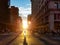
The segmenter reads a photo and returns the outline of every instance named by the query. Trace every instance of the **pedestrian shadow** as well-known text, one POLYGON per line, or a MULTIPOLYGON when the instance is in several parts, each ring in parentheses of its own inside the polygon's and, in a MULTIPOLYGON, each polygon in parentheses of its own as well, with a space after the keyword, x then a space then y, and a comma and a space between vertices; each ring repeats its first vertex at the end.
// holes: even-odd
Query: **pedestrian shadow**
POLYGON ((24 40, 23 45, 28 45, 28 43, 26 41, 26 37, 24 37, 24 40))

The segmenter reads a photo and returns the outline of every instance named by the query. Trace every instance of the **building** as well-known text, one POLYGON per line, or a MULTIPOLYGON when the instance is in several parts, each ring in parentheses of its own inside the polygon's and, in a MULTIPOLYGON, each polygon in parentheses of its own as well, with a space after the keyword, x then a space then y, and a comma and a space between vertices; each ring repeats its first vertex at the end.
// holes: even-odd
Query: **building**
POLYGON ((34 29, 37 29, 43 31, 41 30, 45 31, 49 31, 60 32, 60 0, 31 0, 32 8, 32 19, 31 20, 32 24, 31 22, 32 27, 30 28, 34 29))
POLYGON ((2 24, 3 22, 6 23, 10 21, 8 20, 10 15, 9 16, 9 12, 10 0, 0 0, 0 20, 2 24))
POLYGON ((19 11, 18 7, 12 6, 10 8, 10 24, 11 24, 10 28, 12 28, 12 31, 16 31, 17 25, 17 20, 19 15, 19 11))
POLYGON ((31 15, 30 13, 27 17, 28 29, 30 29, 31 19, 31 15))
POLYGON ((11 5, 10 12, 10 21, 11 23, 15 23, 15 22, 17 19, 19 15, 19 11, 18 7, 12 6, 11 5))
POLYGON ((10 16, 9 13, 10 15, 9 8, 10 4, 10 0, 0 0, 0 32, 6 32, 7 30, 8 24, 10 21, 10 16))
POLYGON ((17 32, 22 31, 22 17, 20 16, 18 16, 17 23, 17 31, 19 31, 17 32))
POLYGON ((19 15, 19 11, 18 7, 12 6, 11 5, 10 12, 10 22, 11 26, 9 27, 13 30, 11 31, 19 31, 21 29, 22 19, 19 15))
POLYGON ((34 30, 37 26, 37 20, 36 22, 38 11, 39 13, 39 5, 40 7, 39 3, 40 5, 40 0, 31 0, 31 5, 32 9, 31 20, 31 30, 34 30))
POLYGON ((28 15, 27 20, 28 22, 31 21, 31 15, 28 15))

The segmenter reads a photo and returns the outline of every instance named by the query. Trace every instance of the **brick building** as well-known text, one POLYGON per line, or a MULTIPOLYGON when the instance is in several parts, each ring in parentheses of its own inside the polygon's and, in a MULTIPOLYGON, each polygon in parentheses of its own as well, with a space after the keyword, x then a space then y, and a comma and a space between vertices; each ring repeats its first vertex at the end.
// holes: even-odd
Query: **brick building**
POLYGON ((45 31, 51 31, 60 32, 60 0, 31 0, 32 8, 32 19, 31 20, 32 24, 30 25, 32 25, 32 29, 37 29, 45 31))
POLYGON ((8 23, 10 22, 10 17, 9 13, 10 15, 9 8, 10 4, 10 0, 0 0, 0 32, 3 32, 7 30, 6 28, 8 27, 8 23))
POLYGON ((11 5, 10 12, 10 21, 11 27, 9 27, 13 30, 11 31, 16 31, 20 30, 20 26, 22 22, 22 19, 19 15, 19 11, 18 7, 12 6, 11 5))

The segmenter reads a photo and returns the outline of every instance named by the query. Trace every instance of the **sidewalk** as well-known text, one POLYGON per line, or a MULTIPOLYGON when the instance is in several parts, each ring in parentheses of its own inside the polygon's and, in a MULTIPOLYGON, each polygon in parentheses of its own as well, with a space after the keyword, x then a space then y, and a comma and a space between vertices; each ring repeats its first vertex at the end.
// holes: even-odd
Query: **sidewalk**
POLYGON ((7 44, 11 43, 11 41, 13 41, 19 34, 20 33, 15 33, 11 32, 13 33, 8 33, 0 34, 0 45, 9 45, 7 44))
POLYGON ((46 35, 44 35, 36 33, 35 35, 34 33, 34 36, 40 39, 41 41, 41 39, 47 42, 48 43, 50 43, 56 45, 60 45, 60 37, 51 37, 53 36, 49 37, 46 35))
POLYGON ((55 41, 60 42, 60 36, 56 35, 55 36, 53 35, 48 35, 50 34, 44 36, 50 39, 50 40, 54 40, 55 41))

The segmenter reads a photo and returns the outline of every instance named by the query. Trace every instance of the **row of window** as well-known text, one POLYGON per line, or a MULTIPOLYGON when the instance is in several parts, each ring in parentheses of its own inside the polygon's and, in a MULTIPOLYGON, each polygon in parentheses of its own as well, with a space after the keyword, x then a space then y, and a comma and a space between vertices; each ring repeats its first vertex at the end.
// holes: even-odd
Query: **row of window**
POLYGON ((54 19, 59 19, 60 21, 60 14, 54 14, 54 19))
POLYGON ((60 3, 56 2, 55 2, 54 6, 58 9, 60 8, 60 3))

